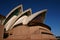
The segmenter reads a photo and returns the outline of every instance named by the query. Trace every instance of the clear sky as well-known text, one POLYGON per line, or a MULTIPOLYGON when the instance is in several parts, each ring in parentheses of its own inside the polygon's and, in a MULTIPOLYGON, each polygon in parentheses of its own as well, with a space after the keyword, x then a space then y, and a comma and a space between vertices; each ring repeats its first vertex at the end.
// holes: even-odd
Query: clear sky
POLYGON ((0 14, 5 16, 15 7, 20 4, 23 4, 23 9, 25 10, 29 8, 31 8, 33 13, 34 13, 43 9, 48 9, 45 20, 45 24, 49 25, 50 26, 52 30, 50 31, 52 31, 54 35, 59 36, 60 36, 60 0, 0 0, 0 14))

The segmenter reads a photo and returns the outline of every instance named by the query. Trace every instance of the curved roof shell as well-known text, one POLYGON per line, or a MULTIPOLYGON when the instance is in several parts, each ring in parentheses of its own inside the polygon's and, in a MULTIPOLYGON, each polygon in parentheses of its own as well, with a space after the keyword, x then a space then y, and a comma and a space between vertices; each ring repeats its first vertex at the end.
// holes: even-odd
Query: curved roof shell
POLYGON ((20 14, 14 19, 14 21, 13 23, 12 21, 13 19, 11 19, 15 17, 14 16, 16 16, 15 14, 13 17, 11 18, 10 18, 8 22, 5 24, 5 29, 7 26, 7 30, 8 29, 15 24, 16 21, 20 18, 25 15, 28 16, 32 14, 31 9, 32 8, 30 8, 26 10, 20 14), (9 23, 10 21, 11 23, 9 23), (12 22, 13 24, 11 24, 12 22), (9 26, 8 27, 8 25, 9 25, 9 26))
POLYGON ((45 14, 47 12, 47 9, 44 9, 44 10, 39 11, 31 15, 27 18, 28 20, 24 23, 27 24, 32 21, 35 20, 34 22, 40 22, 40 23, 43 23, 44 20, 45 18, 45 14), (42 19, 42 20, 41 19, 42 19), (41 20, 41 21, 40 20, 41 20), (42 22, 41 22, 42 21, 42 22))
POLYGON ((6 17, 7 18, 17 9, 19 9, 20 12, 23 12, 23 9, 22 4, 15 7, 15 8, 10 11, 6 17))
POLYGON ((14 26, 12 26, 12 29, 15 25, 18 25, 18 24, 22 23, 23 25, 31 25, 32 24, 33 25, 32 23, 34 22, 38 22, 41 23, 41 21, 39 21, 40 20, 43 18, 42 23, 42 24, 45 17, 45 13, 46 13, 47 9, 44 10, 41 10, 41 11, 35 13, 30 15, 30 16, 26 16, 27 17, 23 16, 17 20, 14 24, 14 26), (40 18, 42 13, 42 18, 40 18), (40 19, 37 19, 37 17, 40 19), (33 21, 34 19, 35 21, 33 21), (38 21, 35 20, 38 20, 38 21), (22 19, 24 19, 22 20, 22 19), (23 20, 24 20, 24 21, 23 20))
POLYGON ((20 13, 24 11, 23 10, 22 5, 18 5, 18 6, 11 10, 6 17, 6 18, 3 24, 5 25, 10 19, 12 17, 15 15, 19 16, 17 15, 22 14, 20 13))

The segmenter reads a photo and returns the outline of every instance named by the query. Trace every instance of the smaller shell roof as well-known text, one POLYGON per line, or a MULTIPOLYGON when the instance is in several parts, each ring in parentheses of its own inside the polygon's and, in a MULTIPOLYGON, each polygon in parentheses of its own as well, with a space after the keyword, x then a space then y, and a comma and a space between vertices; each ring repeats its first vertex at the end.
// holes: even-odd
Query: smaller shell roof
POLYGON ((27 14, 27 16, 31 15, 32 13, 32 11, 30 7, 29 9, 28 9, 24 11, 19 15, 17 16, 19 17, 27 14))
POLYGON ((17 19, 15 23, 14 24, 18 21, 21 17, 28 16, 32 15, 31 8, 30 8, 26 10, 19 15, 18 14, 17 19), (28 13, 29 12, 31 13, 28 13))

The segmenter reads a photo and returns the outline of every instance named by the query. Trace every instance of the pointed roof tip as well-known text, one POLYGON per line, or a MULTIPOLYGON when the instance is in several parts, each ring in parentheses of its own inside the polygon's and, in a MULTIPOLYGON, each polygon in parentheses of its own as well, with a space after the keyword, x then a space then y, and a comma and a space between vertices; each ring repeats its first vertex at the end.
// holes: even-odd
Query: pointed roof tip
POLYGON ((45 9, 41 11, 47 12, 48 9, 45 9))
POLYGON ((22 12, 23 10, 23 5, 21 4, 15 7, 7 14, 6 18, 13 12, 17 9, 21 7, 22 12))
POLYGON ((31 8, 28 9, 24 11, 31 11, 31 8))
POLYGON ((21 3, 20 6, 23 6, 21 3))
POLYGON ((44 10, 40 10, 40 12, 47 12, 47 9, 42 9, 44 10))
POLYGON ((45 12, 46 14, 47 10, 48 9, 44 9, 40 11, 43 13, 45 12))
POLYGON ((32 13, 32 9, 30 8, 29 9, 32 13))
POLYGON ((32 9, 31 8, 27 9, 31 12, 32 15, 32 9))
POLYGON ((28 8, 28 10, 31 10, 31 8, 28 8))
POLYGON ((15 7, 23 7, 23 5, 21 4, 17 6, 15 7))
POLYGON ((41 10, 37 12, 34 13, 36 13, 40 14, 39 13, 47 12, 47 9, 42 9, 44 10, 41 10))
POLYGON ((26 10, 22 13, 24 13, 28 11, 30 11, 32 15, 32 9, 30 8, 26 10))

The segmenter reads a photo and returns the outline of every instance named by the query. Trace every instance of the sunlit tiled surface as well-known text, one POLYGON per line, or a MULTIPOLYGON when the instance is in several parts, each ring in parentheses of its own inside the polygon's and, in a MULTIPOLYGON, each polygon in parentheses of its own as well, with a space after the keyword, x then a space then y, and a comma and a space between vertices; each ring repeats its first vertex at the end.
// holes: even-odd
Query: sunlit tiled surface
POLYGON ((3 40, 56 40, 56 39, 53 35, 43 34, 40 32, 47 32, 51 33, 50 30, 46 29, 47 30, 42 30, 45 28, 39 29, 42 27, 40 26, 29 27, 27 26, 18 26, 16 27, 10 31, 11 32, 9 33, 13 35, 10 35, 5 39, 3 40))

